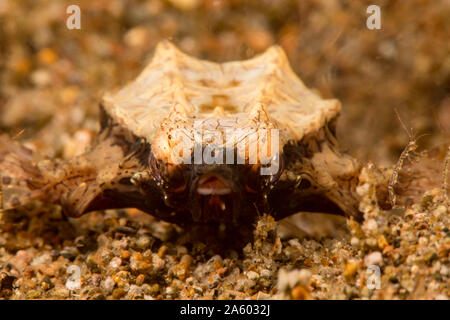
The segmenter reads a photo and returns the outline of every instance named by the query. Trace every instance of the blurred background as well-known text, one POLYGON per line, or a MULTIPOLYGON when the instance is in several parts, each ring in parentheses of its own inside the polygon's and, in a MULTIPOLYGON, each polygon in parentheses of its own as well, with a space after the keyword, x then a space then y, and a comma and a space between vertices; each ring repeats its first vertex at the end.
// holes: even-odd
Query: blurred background
POLYGON ((394 111, 396 107, 404 122, 416 132, 429 134, 419 141, 427 148, 450 141, 450 2, 446 0, 371 1, 327 0, 129 0, 64 1, 60 0, 0 0, 0 128, 43 153, 52 156, 71 157, 83 151, 97 131, 98 102, 103 92, 119 87, 136 77, 150 60, 155 46, 160 40, 169 38, 184 51, 198 57, 219 62, 249 58, 275 44, 281 45, 286 52, 293 68, 306 85, 327 98, 337 98, 344 104, 337 130, 343 147, 362 160, 372 160, 383 165, 392 164, 409 140, 394 111), (367 7, 373 3, 381 7, 381 30, 370 30, 366 27, 367 7), (66 8, 74 3, 81 8, 81 30, 68 30, 66 8))

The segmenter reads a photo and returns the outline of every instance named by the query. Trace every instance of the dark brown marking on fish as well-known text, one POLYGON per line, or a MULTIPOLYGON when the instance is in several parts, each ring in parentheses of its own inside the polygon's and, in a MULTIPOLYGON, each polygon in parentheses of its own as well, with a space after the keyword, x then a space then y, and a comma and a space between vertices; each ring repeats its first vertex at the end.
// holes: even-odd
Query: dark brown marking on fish
POLYGON ((11 177, 5 176, 3 176, 2 179, 2 184, 4 185, 8 185, 10 184, 12 180, 11 177))

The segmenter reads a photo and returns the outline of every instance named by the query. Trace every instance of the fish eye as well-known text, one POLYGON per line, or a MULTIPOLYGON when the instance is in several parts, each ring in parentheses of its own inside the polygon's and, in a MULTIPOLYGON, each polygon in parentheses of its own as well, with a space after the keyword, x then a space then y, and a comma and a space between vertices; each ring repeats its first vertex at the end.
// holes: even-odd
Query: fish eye
POLYGON ((254 165, 243 176, 244 178, 245 176, 243 183, 243 188, 247 194, 251 195, 255 195, 260 193, 262 189, 264 189, 265 180, 267 180, 267 176, 265 176, 261 175, 260 170, 260 166, 258 165, 254 165))
POLYGON ((250 184, 245 184, 245 190, 247 193, 256 194, 258 193, 258 191, 254 189, 250 186, 248 185, 250 184))
POLYGON ((176 193, 180 193, 184 192, 187 188, 187 178, 184 170, 182 166, 175 164, 167 164, 163 166, 162 171, 163 178, 165 182, 165 189, 171 192, 176 193))
POLYGON ((187 184, 185 183, 181 185, 180 186, 173 190, 171 191, 175 193, 180 193, 185 191, 187 186, 187 184))
POLYGON ((166 190, 175 193, 179 193, 184 192, 187 188, 187 181, 184 170, 180 165, 174 164, 167 164, 162 161, 157 159, 151 154, 149 161, 149 165, 153 176, 156 181, 166 190))

